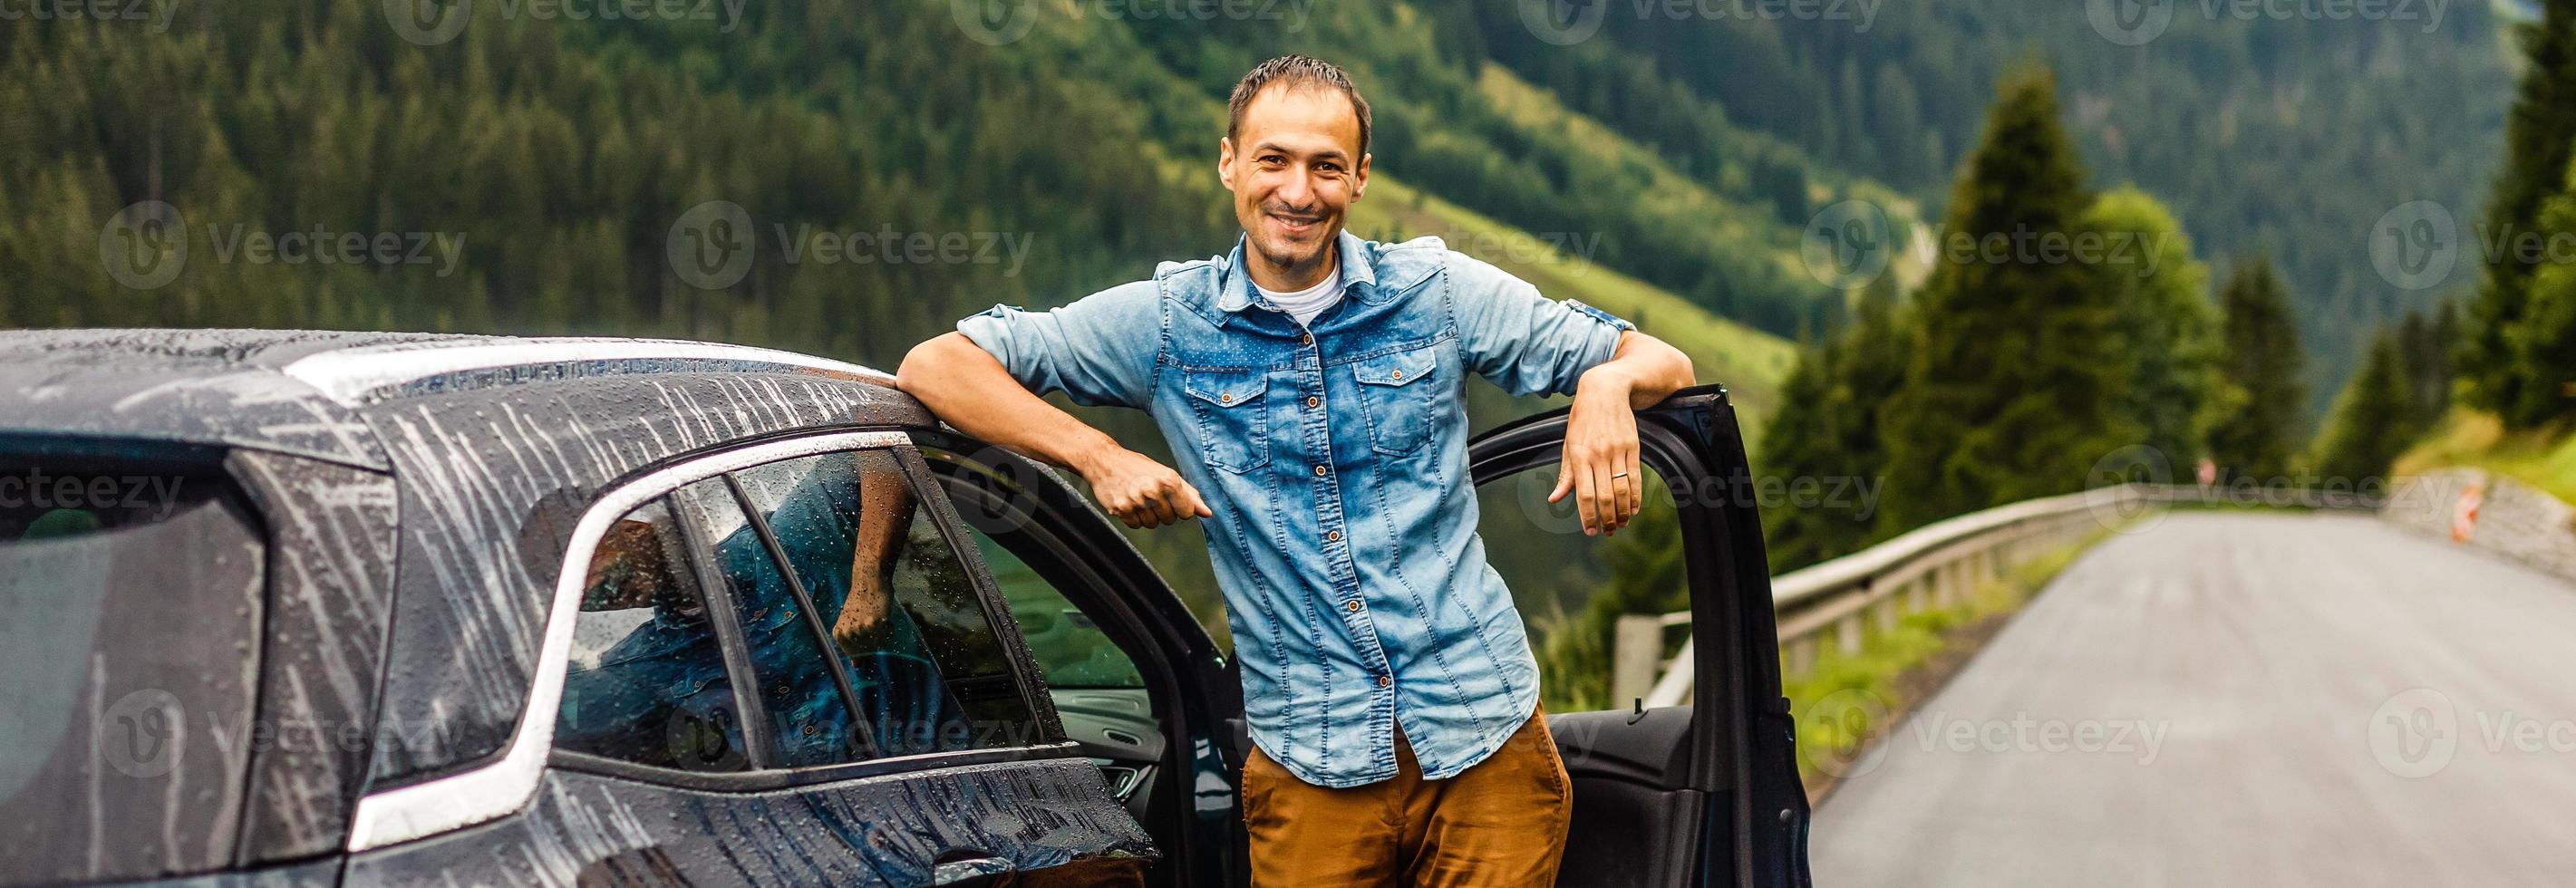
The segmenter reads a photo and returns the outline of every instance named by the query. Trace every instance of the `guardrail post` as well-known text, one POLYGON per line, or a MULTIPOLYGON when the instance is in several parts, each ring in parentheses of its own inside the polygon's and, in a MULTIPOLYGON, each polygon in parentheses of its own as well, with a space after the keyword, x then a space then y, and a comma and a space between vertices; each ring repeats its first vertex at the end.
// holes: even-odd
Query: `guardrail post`
POLYGON ((1845 656, 1856 656, 1861 652, 1863 637, 1863 619, 1861 613, 1857 609, 1837 622, 1836 631, 1838 646, 1845 656))
POLYGON ((1813 633, 1789 640, 1787 648, 1785 673, 1790 677, 1799 677, 1811 672, 1814 667, 1817 656, 1817 641, 1813 633))
POLYGON ((1879 627, 1882 633, 1893 633, 1898 627, 1900 620, 1900 601, 1894 593, 1888 593, 1872 606, 1877 614, 1879 627))
POLYGON ((1662 665, 1663 630, 1661 620, 1657 615, 1620 615, 1615 625, 1611 688, 1613 708, 1623 708, 1632 700, 1644 697, 1651 690, 1662 665))
POLYGON ((1909 612, 1919 613, 1929 609, 1929 579, 1918 577, 1908 582, 1904 591, 1909 601, 1909 612))

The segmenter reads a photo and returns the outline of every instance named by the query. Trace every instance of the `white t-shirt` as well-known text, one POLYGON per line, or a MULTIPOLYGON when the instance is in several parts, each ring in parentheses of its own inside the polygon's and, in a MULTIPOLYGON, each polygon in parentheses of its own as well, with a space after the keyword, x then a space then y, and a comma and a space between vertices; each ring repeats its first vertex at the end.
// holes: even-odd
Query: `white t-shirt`
POLYGON ((1336 302, 1343 294, 1342 277, 1337 263, 1333 271, 1323 280, 1314 286, 1300 291, 1290 292, 1275 291, 1254 284, 1261 296, 1280 309, 1294 317, 1301 325, 1310 325, 1313 319, 1336 302))

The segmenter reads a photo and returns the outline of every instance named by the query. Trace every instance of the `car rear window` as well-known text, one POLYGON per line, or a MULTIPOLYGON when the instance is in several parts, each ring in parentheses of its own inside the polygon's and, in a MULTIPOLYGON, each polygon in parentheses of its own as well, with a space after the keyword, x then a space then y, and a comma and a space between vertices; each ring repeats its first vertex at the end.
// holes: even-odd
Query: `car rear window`
POLYGON ((201 460, 108 462, 0 452, 0 677, 0 807, 0 880, 13 883, 136 878, 217 869, 229 863, 239 827, 255 703, 265 561, 259 526, 245 500, 214 464, 201 460))

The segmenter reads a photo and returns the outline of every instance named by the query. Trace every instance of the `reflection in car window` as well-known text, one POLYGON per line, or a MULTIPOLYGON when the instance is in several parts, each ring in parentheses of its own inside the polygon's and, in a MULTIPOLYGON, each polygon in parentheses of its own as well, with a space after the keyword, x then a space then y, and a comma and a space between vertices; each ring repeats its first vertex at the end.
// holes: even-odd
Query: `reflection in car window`
MULTIPOLYGON (((771 463, 735 475, 753 509, 765 519, 844 662, 849 682, 881 755, 1035 743, 1034 719, 1013 678, 1011 662, 984 610, 967 570, 913 493, 892 453, 860 450, 771 463)), ((752 659, 763 664, 787 651, 763 652, 755 641, 752 659)))
POLYGON ((699 586, 689 570, 684 540, 664 503, 657 501, 629 513, 607 528, 588 565, 557 724, 557 747, 647 765, 697 771, 734 771, 748 767, 738 710, 699 586))
POLYGON ((787 580, 722 477, 693 484, 674 497, 680 508, 698 522, 702 538, 713 542, 710 562, 731 596, 779 765, 789 767, 834 764, 867 756, 869 750, 837 688, 816 624, 808 619, 787 580))
POLYGON ((1145 687, 1134 661, 1044 577, 999 542, 970 524, 969 530, 1035 657, 1050 689, 1139 688, 1145 687))

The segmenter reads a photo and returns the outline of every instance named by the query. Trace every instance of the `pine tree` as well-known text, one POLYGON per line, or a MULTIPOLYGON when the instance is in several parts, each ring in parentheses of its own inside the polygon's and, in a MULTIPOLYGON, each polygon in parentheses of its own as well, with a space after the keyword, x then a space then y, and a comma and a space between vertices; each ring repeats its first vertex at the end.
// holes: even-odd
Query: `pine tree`
MULTIPOLYGON (((2544 0, 2540 20, 2519 26, 2517 35, 2528 58, 2506 126, 2505 157, 2486 214, 2488 237, 2518 237, 2539 231, 2544 203, 2563 192, 2571 155, 2576 153, 2576 0, 2544 0)), ((2512 330, 2525 315, 2529 284, 2538 263, 2527 253, 2509 249, 2494 252, 2469 313, 2469 336, 2457 355, 2471 404, 2516 418, 2532 380, 2528 368, 2516 361, 2512 330)))
POLYGON ((2234 408, 2219 420, 2210 433, 2210 452, 2224 480, 2247 477, 2263 480, 2290 475, 2294 447, 2292 426, 2306 399, 2300 378, 2302 360, 2288 292, 2266 256, 2258 255, 2237 261, 2219 297, 2225 326, 2221 367, 2225 380, 2237 390, 2234 408))
POLYGON ((2140 442, 2163 456, 2170 467, 2187 466, 2204 455, 2208 428, 2216 419, 2219 350, 2218 319, 2207 298, 2208 268, 2192 257, 2191 243, 2172 213, 2152 196, 2129 186, 2102 194, 2088 211, 2085 222, 2109 248, 2098 270, 2118 312, 2120 336, 2132 375, 2121 410, 2144 425, 2140 442))
POLYGON ((2126 361, 2116 337, 2118 318, 2094 268, 2047 249, 2066 250, 2092 201, 2076 153, 2061 126, 2053 75, 2035 64, 2005 77, 1980 145, 1968 159, 1951 196, 1947 239, 1911 315, 1919 331, 1904 386, 1883 405, 1890 459, 1882 527, 1904 528, 2003 502, 2078 488, 2093 461, 2137 440, 2137 423, 2121 414, 2126 361))
POLYGON ((2458 313, 2452 302, 2443 301, 2429 312, 2410 312, 2399 328, 2400 351, 2410 379, 2411 399, 2418 428, 2429 428, 2448 411, 2453 376, 2452 356, 2458 329, 2458 313))
POLYGON ((2375 338, 2362 368, 2339 394, 2325 433, 2320 436, 2315 459, 2317 471, 2332 482, 2360 485, 2364 479, 2381 477, 2421 431, 2399 336, 2385 331, 2375 338))
POLYGON ((1793 482, 1814 478, 1822 490, 1846 492, 1847 498, 1835 502, 1770 504, 1765 513, 1766 551, 1775 571, 1792 569, 1855 551, 1878 537, 1872 521, 1878 500, 1862 498, 1863 492, 1877 493, 1886 471, 1886 446, 1877 421, 1882 398, 1902 383, 1910 350, 1893 279, 1882 275, 1861 293, 1850 323, 1821 345, 1807 348, 1782 390, 1782 401, 1766 434, 1757 473, 1793 482))
MULTIPOLYGON (((2495 405, 2507 427, 2529 428, 2576 416, 2576 266, 2554 260, 2535 269, 2526 283, 2521 313, 2503 332, 2503 347, 2516 376, 2511 399, 2495 405)), ((2576 238, 2576 192, 2561 192, 2542 202, 2539 233, 2546 243, 2557 244, 2576 238)))

